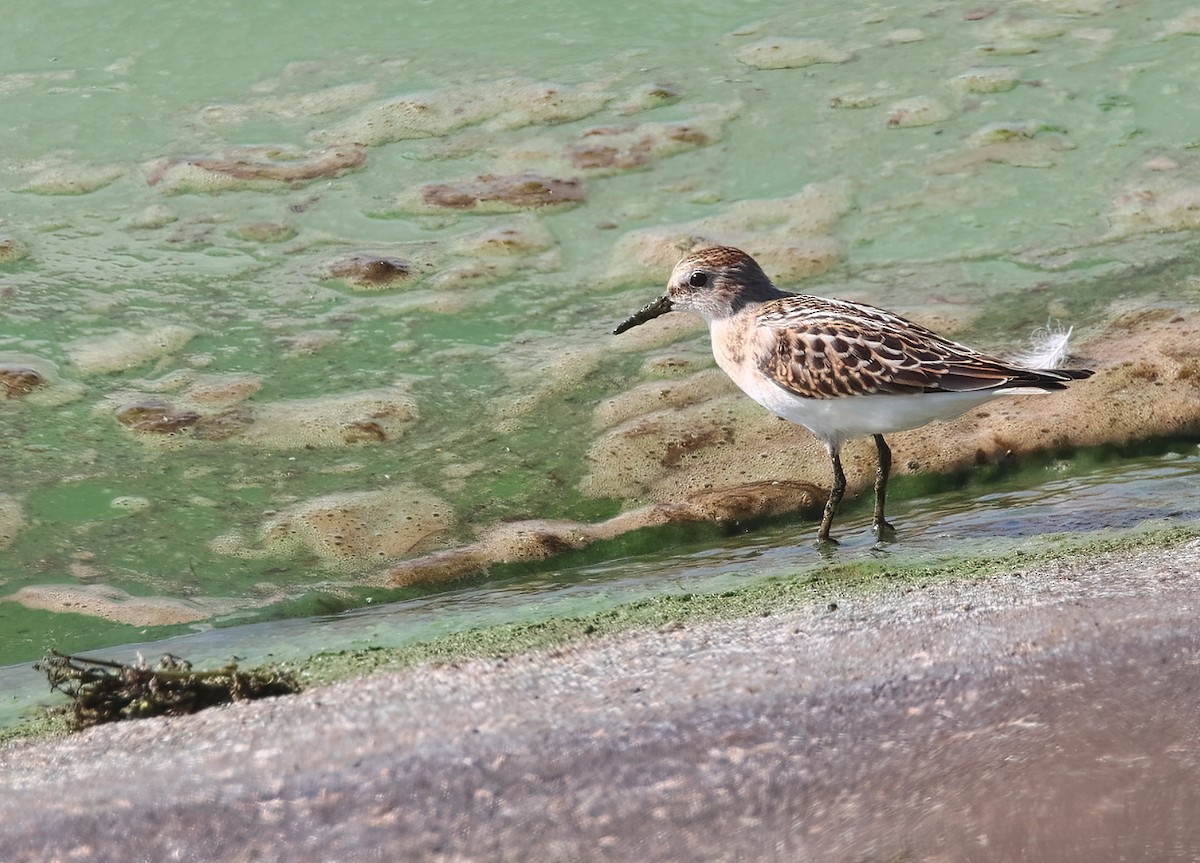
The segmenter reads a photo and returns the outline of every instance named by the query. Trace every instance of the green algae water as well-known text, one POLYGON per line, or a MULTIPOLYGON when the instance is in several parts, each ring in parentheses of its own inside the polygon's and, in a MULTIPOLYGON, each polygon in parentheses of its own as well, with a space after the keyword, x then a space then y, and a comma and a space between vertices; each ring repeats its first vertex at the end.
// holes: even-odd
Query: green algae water
MULTIPOLYGON (((969 9, 941 4, 730 3, 670 4, 361 4, 351 11, 315 2, 202 5, 32 4, 12 3, 0 39, 0 396, 0 663, 28 662, 50 647, 84 651, 258 621, 414 600, 379 575, 396 562, 464 545, 497 525, 548 520, 597 522, 655 499, 654 483, 602 463, 597 405, 660 373, 667 380, 705 368, 703 336, 681 332, 686 351, 652 360, 609 336, 612 325, 652 296, 668 273, 646 248, 671 247, 662 225, 714 239, 760 238, 772 272, 806 278, 804 290, 859 297, 943 324, 986 347, 1018 342, 1052 318, 1098 332, 1117 312, 1171 302, 1194 308, 1200 287, 1186 265, 1196 249, 1200 112, 1189 97, 1200 70, 1200 21, 1188 3, 1033 2, 969 9)), ((436 619, 443 593, 467 610, 453 620, 534 613, 553 568, 509 566, 499 554, 463 585, 414 588, 436 619)), ((650 541, 631 559, 618 543, 586 552, 616 599, 666 583, 679 564, 650 541)), ((896 485, 918 546, 938 514, 969 538, 995 521, 954 517, 954 503, 902 478, 896 485)), ((1171 466, 1173 504, 1148 519, 1195 512, 1194 457, 1171 466)), ((700 528, 703 546, 719 557, 738 543, 700 528)), ((1031 507, 1017 490, 972 486, 972 492, 1031 507)), ((1038 524, 1026 518, 998 532, 1018 536, 1038 524)), ((1114 512, 1127 486, 1106 484, 1114 512)), ((1181 430, 1145 427, 1146 439, 1181 430)), ((1067 519, 1046 530, 1085 529, 1067 519)))

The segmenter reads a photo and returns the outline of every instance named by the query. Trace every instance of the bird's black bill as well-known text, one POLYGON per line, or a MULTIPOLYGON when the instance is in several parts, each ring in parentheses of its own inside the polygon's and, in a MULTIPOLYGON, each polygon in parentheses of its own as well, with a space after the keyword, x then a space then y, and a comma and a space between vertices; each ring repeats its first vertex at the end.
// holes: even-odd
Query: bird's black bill
POLYGON ((622 322, 613 330, 613 335, 618 335, 632 328, 673 310, 673 304, 669 297, 663 296, 650 303, 622 322))

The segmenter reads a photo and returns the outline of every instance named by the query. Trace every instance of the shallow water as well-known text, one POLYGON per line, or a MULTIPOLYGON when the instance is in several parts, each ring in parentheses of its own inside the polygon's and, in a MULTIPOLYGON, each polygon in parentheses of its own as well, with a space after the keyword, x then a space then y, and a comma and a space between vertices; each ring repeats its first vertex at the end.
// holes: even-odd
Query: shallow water
MULTIPOLYGON (((18 512, 11 543, 0 549, 0 598, 51 585, 60 603, 49 610, 0 600, 0 662, 28 661, 52 645, 84 651, 264 616, 364 605, 357 613, 192 636, 200 653, 278 653, 281 632, 298 645, 366 643, 396 628, 374 622, 401 614, 406 639, 515 614, 557 614, 607 601, 796 568, 806 557, 777 559, 781 528, 746 538, 709 533, 695 550, 623 556, 615 544, 588 553, 602 560, 564 572, 538 567, 428 593, 380 612, 360 582, 401 553, 460 542, 497 521, 524 518, 603 519, 627 504, 581 491, 596 403, 643 379, 641 355, 612 352, 611 325, 651 297, 665 273, 628 276, 614 250, 632 230, 727 213, 733 201, 794 195, 811 183, 840 183, 853 203, 833 220, 836 266, 805 287, 968 320, 966 332, 989 346, 1017 340, 1052 317, 1094 328, 1115 300, 1134 306, 1195 283, 1150 267, 1191 250, 1190 234, 1140 233, 1112 203, 1148 160, 1167 153, 1195 183, 1196 112, 1186 98, 1200 70, 1187 4, 1019 3, 978 19, 945 4, 807 3, 801 18, 790 3, 640 4, 625 10, 549 2, 496 3, 468 11, 444 3, 360 4, 355 14, 314 2, 117 10, 98 4, 61 11, 21 0, 0 37, 1 236, 24 254, 0 264, 0 362, 36 367, 52 384, 26 397, 0 400, 0 497, 18 512), (504 214, 413 213, 412 190, 421 184, 536 168, 558 172, 564 148, 597 126, 693 121, 709 143, 662 153, 637 169, 581 170, 588 201, 577 208, 504 214), (443 520, 405 543, 340 557, 290 536, 272 541, 272 518, 324 495, 373 491, 422 501, 414 518, 443 520), (367 143, 363 166, 315 178, 226 184, 173 176, 184 157, 261 161, 263 144, 291 148, 271 169, 319 158, 331 143, 379 138, 377 105, 411 93, 427 94, 442 132, 367 143), (119 423, 122 409, 151 399, 213 412, 227 424, 211 432, 149 435, 119 423), (388 290, 362 290, 328 275, 331 261, 358 251, 409 259, 418 276, 388 290), (743 63, 738 53, 772 36, 825 40, 809 50, 843 61, 767 70, 743 63), (339 416, 335 439, 278 410, 319 413, 308 401, 366 394, 387 398, 391 415, 339 416), (87 615, 64 613, 82 588, 114 591, 87 615), (962 83, 978 67, 1013 75, 1011 90, 962 83), (521 248, 497 253, 484 232, 513 230, 521 248), (171 599, 159 615, 127 613, 143 597, 171 599), (259 436, 221 436, 254 411, 259 436), (556 82, 556 106, 537 101, 535 82, 556 82), (946 112, 931 125, 904 125, 922 109, 946 112), (979 136, 1013 147, 986 151, 979 136)), ((1151 481, 1137 461, 1108 467, 1101 501, 1088 498, 1079 482, 991 492, 950 519, 948 501, 895 500, 914 553, 985 536, 1095 529, 1086 519, 1159 518, 1138 490, 1151 481)), ((1183 474, 1154 478, 1186 501, 1194 458, 1180 456, 1183 474)), ((839 554, 875 553, 849 538, 839 554)))

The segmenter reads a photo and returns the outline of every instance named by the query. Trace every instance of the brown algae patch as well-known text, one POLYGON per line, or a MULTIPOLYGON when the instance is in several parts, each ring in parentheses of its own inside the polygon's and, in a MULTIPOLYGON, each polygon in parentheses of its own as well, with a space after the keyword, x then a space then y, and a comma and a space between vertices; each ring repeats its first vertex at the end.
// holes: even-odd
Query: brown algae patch
MULTIPOLYGON (((557 125, 581 119, 597 113, 613 99, 613 95, 602 84, 590 82, 574 85, 568 85, 546 82, 516 80, 508 83, 507 90, 502 96, 505 109, 494 121, 494 125, 503 128, 515 129, 533 125, 557 125)), ((487 86, 505 88, 506 81, 487 86)))
POLYGON ((12 238, 5 237, 0 239, 0 265, 8 265, 25 259, 28 255, 28 250, 24 244, 12 238))
POLYGON ((682 99, 682 90, 678 85, 667 81, 661 81, 637 86, 615 107, 617 112, 624 115, 634 114, 639 112, 677 103, 682 99))
POLYGON ((925 126, 943 122, 953 117, 953 111, 939 99, 927 96, 915 96, 897 101, 888 108, 885 125, 890 128, 904 128, 925 126))
POLYGON ((357 291, 380 291, 397 289, 432 288, 437 290, 423 303, 435 311, 454 311, 461 307, 447 301, 447 295, 440 290, 492 283, 519 272, 557 270, 563 266, 555 238, 541 221, 532 215, 519 214, 502 221, 493 221, 488 227, 472 230, 438 243, 404 244, 404 256, 372 252, 349 252, 325 264, 319 272, 321 278, 341 281, 357 291))
POLYGON ((343 337, 339 331, 324 329, 310 329, 279 337, 277 341, 286 347, 289 352, 296 355, 314 354, 336 343, 343 337))
POLYGON ((580 483, 580 492, 589 497, 616 498, 632 503, 680 501, 701 492, 766 481, 799 481, 815 485, 827 483, 828 466, 821 463, 822 448, 809 433, 773 418, 729 386, 719 386, 705 399, 699 390, 713 378, 706 370, 669 388, 665 399, 661 387, 638 386, 629 396, 604 403, 597 408, 597 423, 634 413, 639 395, 653 408, 637 413, 600 433, 587 452, 588 471, 580 483), (672 404, 671 394, 680 392, 680 404, 672 404))
POLYGON ((1200 162, 1190 153, 1179 153, 1172 157, 1162 152, 1144 161, 1137 173, 1113 196, 1108 215, 1113 235, 1120 236, 1147 232, 1188 230, 1200 227, 1200 162))
POLYGON ((296 237, 297 232, 295 227, 286 223, 270 221, 261 221, 234 226, 230 234, 239 239, 260 243, 276 243, 285 242, 296 237))
POLYGON ((797 68, 823 63, 836 64, 845 63, 854 58, 853 53, 835 46, 827 40, 806 38, 767 38, 747 45, 738 50, 735 55, 739 61, 754 68, 767 70, 797 68))
POLYGON ((396 559, 422 552, 441 545, 457 523, 452 509, 447 502, 414 485, 398 484, 382 489, 370 491, 337 493, 308 500, 288 507, 265 521, 254 544, 248 544, 239 535, 231 534, 219 538, 212 543, 214 551, 241 557, 293 556, 303 551, 317 558, 323 566, 338 569, 358 569, 364 564, 396 559))
POLYGON ((518 216, 513 220, 461 236, 451 243, 446 259, 429 281, 434 288, 454 288, 487 284, 521 273, 555 271, 561 270, 563 263, 557 242, 541 221, 531 216, 518 216))
POLYGON ((425 91, 409 93, 374 103, 339 125, 318 132, 316 138, 325 141, 354 141, 367 147, 403 140, 443 136, 462 128, 480 123, 500 113, 504 106, 499 101, 486 99, 478 91, 447 89, 443 91, 425 91))
POLYGON ((1075 150, 1077 145, 1064 138, 1055 137, 1033 140, 1018 139, 978 145, 960 152, 941 155, 931 160, 927 169, 932 174, 976 174, 991 165, 1003 165, 1026 168, 1051 168, 1058 164, 1062 154, 1075 150))
POLYGON ((322 272, 322 278, 340 280, 357 289, 364 290, 380 290, 396 288, 411 280, 414 275, 414 266, 411 261, 401 258, 362 252, 349 254, 338 258, 325 265, 322 272))
POLYGON ((565 144, 561 135, 551 134, 524 136, 514 141, 505 139, 493 144, 491 139, 481 140, 454 139, 433 149, 439 158, 460 158, 468 152, 481 150, 492 159, 491 174, 501 176, 526 173, 545 176, 605 176, 650 168, 660 160, 715 143, 723 137, 725 125, 742 106, 739 101, 729 103, 696 105, 690 117, 681 120, 610 124, 574 132, 565 144))
MULTIPOLYGON (((1061 16, 1043 17, 1014 12, 991 17, 982 26, 980 35, 986 42, 977 49, 986 54, 1018 56, 1048 49, 1041 43, 1060 38, 1067 33, 1071 26, 1067 19, 1061 16)), ((1107 5, 1106 0, 1100 0, 1107 5)))
POLYGON ((126 227, 139 230, 158 230, 179 220, 179 216, 168 207, 162 204, 152 204, 133 214, 123 223, 126 227))
POLYGON ((124 331, 105 336, 83 338, 67 344, 65 349, 72 362, 84 374, 106 374, 132 369, 176 352, 186 345, 196 333, 191 328, 174 324, 164 324, 142 332, 124 331))
POLYGON ((534 519, 498 524, 487 529, 472 543, 406 560, 380 573, 373 581, 393 587, 439 583, 486 574, 490 566, 541 560, 643 528, 702 522, 722 524, 772 517, 791 512, 815 513, 823 503, 817 486, 795 481, 748 483, 730 487, 700 491, 674 503, 661 503, 630 511, 598 523, 586 523, 562 520, 534 519))
POLYGON ((1003 165, 1026 168, 1052 168, 1060 161, 1062 154, 1075 150, 1077 145, 1072 141, 1054 124, 1033 120, 999 121, 986 124, 968 136, 965 150, 935 155, 928 163, 927 170, 932 174, 976 174, 989 165, 1003 165))
POLYGON ((99 166, 71 165, 64 164, 42 169, 24 185, 20 190, 43 195, 83 195, 108 186, 126 173, 125 169, 116 165, 99 166))
POLYGON ((193 404, 207 407, 212 406, 227 406, 241 402, 258 392, 263 385, 263 375, 245 372, 219 374, 187 373, 187 383, 181 393, 181 398, 193 404))
POLYGON ((47 377, 39 370, 31 366, 0 362, 0 390, 7 399, 24 397, 48 384, 47 377))
POLYGON ((398 209, 405 212, 426 213, 449 210, 465 212, 504 213, 535 209, 572 207, 586 201, 586 190, 582 181, 576 178, 561 178, 529 172, 510 175, 483 174, 469 179, 424 185, 397 202, 398 209))
POLYGON ((173 434, 196 424, 202 418, 197 411, 179 407, 157 396, 138 398, 123 404, 115 411, 114 416, 119 424, 136 432, 158 434, 173 434))
POLYGON ((330 142, 352 141, 362 145, 373 146, 404 140, 439 137, 489 121, 497 128, 515 129, 526 126, 564 123, 591 115, 605 106, 613 97, 603 86, 594 84, 566 85, 522 79, 503 79, 498 81, 407 93, 374 103, 342 123, 316 133, 319 140, 330 142))
POLYGON ((453 253, 471 258, 509 258, 521 259, 539 254, 555 247, 556 241, 544 223, 533 217, 517 217, 510 221, 469 233, 453 242, 453 253))
POLYGON ((951 84, 957 89, 967 93, 989 93, 1006 92, 1015 88, 1020 81, 1020 71, 1014 66, 989 66, 987 67, 975 67, 957 75, 952 79, 951 84))
POLYGON ((419 417, 415 401, 400 389, 379 389, 353 393, 264 403, 255 407, 253 421, 234 439, 245 444, 262 447, 338 447, 350 444, 368 444, 392 441, 402 436, 419 417))
POLYGON ((307 92, 273 94, 239 103, 223 103, 206 105, 198 111, 197 119, 205 125, 218 124, 233 124, 259 120, 264 116, 272 116, 284 119, 304 119, 358 108, 378 95, 378 84, 365 82, 331 86, 307 92))
POLYGON ((44 407, 63 405, 78 400, 86 394, 86 389, 80 382, 61 379, 57 364, 36 355, 19 352, 0 351, 0 401, 12 400, 44 407))
POLYGON ((254 381, 246 381, 244 387, 228 381, 223 388, 213 383, 208 390, 194 387, 172 400, 156 394, 119 393, 110 398, 117 422, 150 440, 156 436, 214 442, 223 440, 264 448, 339 447, 390 442, 402 436, 419 417, 416 402, 401 389, 379 389, 302 399, 257 403, 240 403, 257 388, 254 381))
POLYGON ((567 161, 573 168, 591 173, 612 173, 643 168, 656 160, 710 144, 716 139, 719 128, 710 123, 684 121, 607 126, 590 129, 567 144, 564 152, 567 161))
MULTIPOLYGON (((601 402, 593 411, 593 424, 599 430, 607 429, 646 413, 648 404, 657 404, 664 410, 677 410, 711 400, 717 396, 735 394, 735 386, 720 369, 708 367, 680 379, 647 381, 601 402)), ((704 364, 711 365, 711 360, 704 364)))
POLYGON ((884 43, 888 45, 904 45, 916 43, 924 41, 927 37, 926 33, 919 28, 910 27, 896 29, 887 33, 884 38, 884 43))
POLYGON ((295 148, 276 146, 253 146, 231 147, 215 155, 166 158, 148 164, 145 168, 147 184, 161 186, 166 192, 211 192, 229 189, 260 188, 301 185, 320 179, 332 178, 362 166, 366 160, 366 148, 355 144, 339 144, 317 151, 302 151, 295 148))
POLYGON ((219 611, 224 612, 245 606, 241 600, 229 600, 210 606, 201 605, 195 600, 176 599, 163 597, 136 597, 116 588, 101 584, 46 584, 26 586, 0 599, 17 603, 27 608, 62 613, 80 614, 135 626, 164 626, 195 622, 209 618, 219 611))
POLYGON ((9 546, 26 523, 23 509, 18 499, 8 494, 0 492, 0 549, 9 546))
POLYGON ((1165 23, 1163 36, 1195 36, 1200 35, 1200 7, 1193 7, 1182 12, 1176 17, 1165 23))

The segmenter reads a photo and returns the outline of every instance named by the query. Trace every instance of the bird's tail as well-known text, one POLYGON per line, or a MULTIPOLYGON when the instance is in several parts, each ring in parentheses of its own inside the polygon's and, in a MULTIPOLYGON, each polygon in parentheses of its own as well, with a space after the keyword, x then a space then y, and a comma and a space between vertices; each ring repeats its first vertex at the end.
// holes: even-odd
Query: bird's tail
POLYGON ((1030 349, 1016 354, 1011 359, 1025 368, 1033 370, 1060 371, 1065 374, 1071 374, 1066 370, 1057 369, 1069 354, 1069 339, 1074 328, 1070 327, 1065 329, 1047 324, 1045 328, 1035 331, 1032 336, 1030 349))

